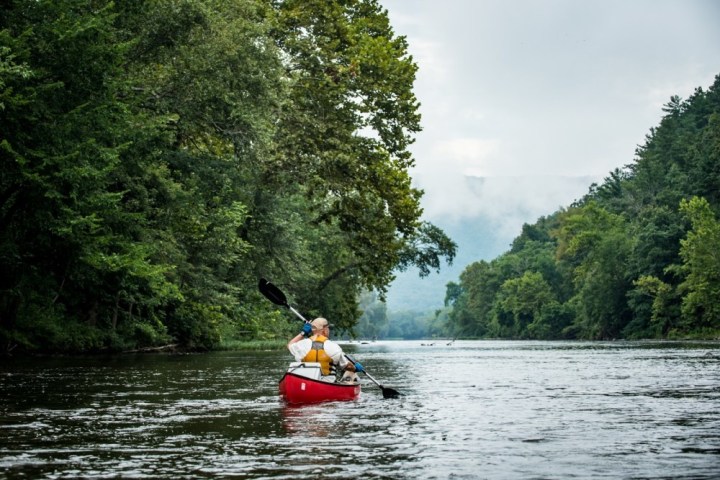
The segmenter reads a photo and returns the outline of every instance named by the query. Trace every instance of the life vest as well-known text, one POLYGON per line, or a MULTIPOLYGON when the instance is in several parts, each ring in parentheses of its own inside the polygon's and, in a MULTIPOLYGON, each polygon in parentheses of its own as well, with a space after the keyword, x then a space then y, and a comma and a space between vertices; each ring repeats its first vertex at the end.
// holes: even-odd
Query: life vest
POLYGON ((312 343, 311 349, 308 353, 302 360, 304 362, 316 362, 320 363, 322 375, 326 376, 333 374, 333 366, 332 358, 324 351, 324 342, 329 339, 321 335, 317 335, 319 336, 311 337, 312 343))

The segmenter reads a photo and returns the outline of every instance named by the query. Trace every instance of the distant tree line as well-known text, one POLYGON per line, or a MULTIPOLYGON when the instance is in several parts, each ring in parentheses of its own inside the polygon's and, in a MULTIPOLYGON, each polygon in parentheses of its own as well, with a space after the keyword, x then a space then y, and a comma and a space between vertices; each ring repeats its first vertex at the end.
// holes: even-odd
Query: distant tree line
POLYGON ((707 92, 699 88, 685 102, 675 96, 664 108, 665 114, 658 127, 651 129, 632 164, 615 170, 599 185, 593 185, 582 199, 532 224, 526 224, 508 252, 493 260, 475 262, 464 270, 458 282, 448 283, 445 303, 451 307, 446 334, 474 337, 545 339, 617 339, 697 337, 702 338, 720 338, 720 123, 720 79, 719 75, 707 92))
POLYGON ((360 308, 363 313, 357 324, 347 336, 352 338, 367 339, 421 339, 447 336, 448 318, 449 307, 435 311, 388 311, 386 305, 376 292, 364 292, 360 298, 360 308))
POLYGON ((386 13, 375 0, 175 0, 141 1, 67 0, 45 1, 11 0, 0 5, 0 351, 68 351, 122 350, 175 342, 189 348, 213 348, 227 338, 262 339, 284 337, 299 326, 257 293, 257 278, 266 276, 290 294, 296 307, 308 315, 326 315, 341 329, 351 329, 359 317, 358 298, 363 290, 385 291, 394 270, 414 265, 427 273, 454 256, 455 245, 439 228, 420 220, 422 192, 412 187, 408 169, 414 164, 408 149, 420 127, 419 105, 412 90, 417 68, 402 37, 394 36, 386 13))

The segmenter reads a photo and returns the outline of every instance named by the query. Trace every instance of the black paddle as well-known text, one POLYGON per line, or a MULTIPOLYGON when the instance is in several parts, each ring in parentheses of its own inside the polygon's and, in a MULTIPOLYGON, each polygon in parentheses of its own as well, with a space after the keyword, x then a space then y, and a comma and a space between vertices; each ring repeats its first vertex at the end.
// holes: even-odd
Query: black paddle
MULTIPOLYGON (((288 303, 285 294, 275 285, 263 278, 261 278, 259 282, 259 289, 262 294, 272 302, 277 305, 284 306, 290 310, 298 317, 308 324, 308 320, 304 318, 301 314, 290 305, 288 303)), ((387 387, 385 387, 376 380, 363 368, 363 373, 374 383, 381 389, 384 398, 396 398, 401 395, 397 390, 387 387)), ((354 364, 357 363, 351 357, 346 354, 343 355, 354 364)))
POLYGON ((262 294, 272 302, 277 305, 284 306, 292 311, 292 312, 306 323, 309 321, 303 317, 298 311, 288 304, 286 296, 280 289, 270 282, 263 278, 261 278, 259 282, 259 289, 262 294))

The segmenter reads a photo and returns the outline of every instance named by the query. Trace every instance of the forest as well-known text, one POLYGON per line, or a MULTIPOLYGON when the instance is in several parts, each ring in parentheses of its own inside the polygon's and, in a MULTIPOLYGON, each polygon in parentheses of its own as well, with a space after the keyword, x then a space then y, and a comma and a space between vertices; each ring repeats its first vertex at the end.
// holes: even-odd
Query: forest
POLYGON ((615 170, 575 203, 525 226, 508 251, 492 261, 473 262, 446 290, 446 309, 428 314, 388 314, 382 300, 395 272, 413 266, 424 276, 454 258, 456 245, 439 227, 422 220, 422 191, 413 187, 409 172, 414 163, 410 148, 422 124, 413 88, 417 66, 408 53, 406 39, 393 33, 387 13, 376 0, 277 0, 41 1, 11 0, 0 7, 0 354, 21 353, 126 351, 168 345, 204 351, 237 342, 286 339, 298 330, 297 320, 268 302, 256 290, 259 277, 268 278, 288 293, 293 304, 306 315, 331 317, 337 335, 404 338, 434 337, 556 339, 719 338, 720 327, 720 75, 706 91, 699 87, 686 101, 673 96, 629 164, 615 170))
POLYGON ((257 293, 258 278, 266 277, 290 294, 292 303, 305 314, 330 317, 339 332, 351 331, 360 316, 359 300, 364 292, 384 293, 395 272, 413 265, 426 274, 454 257, 456 245, 441 229, 421 219, 421 191, 413 187, 408 172, 414 161, 408 149, 421 126, 413 85, 417 69, 404 37, 394 35, 385 10, 374 0, 172 0, 144 1, 66 0, 44 1, 10 0, 0 8, 0 353, 125 351, 167 345, 200 350, 217 348, 231 341, 287 339, 300 325, 257 293))
POLYGON ((572 204, 523 227, 507 252, 492 261, 478 261, 465 268, 458 281, 447 284, 446 300, 448 320, 443 335, 477 338, 547 339, 633 339, 720 338, 720 126, 720 75, 706 91, 699 87, 686 101, 674 95, 663 109, 663 117, 657 127, 651 128, 631 163, 609 173, 602 183, 592 185, 586 195, 572 204))

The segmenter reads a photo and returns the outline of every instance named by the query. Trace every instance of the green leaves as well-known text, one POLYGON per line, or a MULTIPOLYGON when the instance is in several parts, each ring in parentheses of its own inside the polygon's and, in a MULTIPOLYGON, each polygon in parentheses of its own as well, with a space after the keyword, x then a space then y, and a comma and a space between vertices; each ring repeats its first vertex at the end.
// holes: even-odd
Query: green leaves
POLYGON ((500 288, 496 305, 496 318, 499 336, 521 336, 532 323, 535 331, 543 319, 541 315, 543 308, 556 301, 550 286, 544 279, 541 273, 527 271, 520 277, 512 278, 505 281, 500 288), (506 317, 512 318, 512 323, 501 329, 500 322, 506 317))
POLYGON ((419 222, 421 192, 412 188, 408 170, 413 161, 407 149, 420 123, 412 87, 416 67, 407 53, 405 40, 394 36, 385 13, 374 0, 284 2, 199 0, 135 2, 60 0, 56 2, 16 2, 0 7, 0 269, 0 337, 37 349, 46 335, 59 339, 48 348, 131 348, 168 340, 196 348, 211 348, 236 330, 264 338, 286 334, 286 327, 261 321, 268 313, 254 288, 263 274, 291 285, 309 311, 328 316, 342 328, 351 329, 360 314, 357 302, 363 287, 384 291, 395 267, 416 264, 425 270, 438 268, 442 257, 452 258, 455 246, 439 229, 419 222), (38 311, 51 320, 44 329, 34 329, 38 311))
MULTIPOLYGON (((421 192, 413 188, 408 172, 412 159, 407 149, 419 127, 418 103, 412 92, 416 66, 408 54, 405 40, 394 36, 386 14, 375 1, 361 0, 339 2, 290 0, 276 3, 275 38, 282 52, 288 87, 288 100, 282 104, 277 133, 277 155, 271 178, 274 188, 305 194, 307 204, 306 216, 310 225, 325 232, 318 246, 325 254, 316 287, 311 294, 315 296, 328 296, 331 283, 347 282, 345 291, 357 295, 359 286, 383 292, 392 279, 392 269, 415 264, 424 272, 437 268, 443 256, 452 259, 455 245, 441 233, 419 222, 421 192)), ((355 316, 351 303, 337 312, 345 318, 355 316)))
POLYGON ((682 303, 682 310, 683 318, 687 325, 691 325, 716 331, 720 330, 720 306, 717 301, 720 296, 720 224, 717 220, 707 201, 702 198, 694 197, 689 200, 682 200, 680 207, 681 211, 688 217, 691 223, 691 230, 687 233, 687 237, 681 241, 680 255, 683 261, 682 271, 685 278, 678 288, 685 293, 682 303))
POLYGON ((449 322, 456 330, 483 336, 547 338, 629 338, 697 336, 715 339, 720 329, 720 311, 716 303, 720 295, 720 225, 716 218, 719 198, 720 80, 720 75, 707 93, 699 88, 687 102, 673 96, 664 110, 667 114, 658 127, 652 129, 645 144, 638 149, 636 161, 623 169, 616 169, 599 185, 594 185, 583 199, 530 226, 526 225, 509 252, 490 262, 480 262, 468 266, 461 276, 459 285, 448 285, 448 299, 454 303, 449 322))

